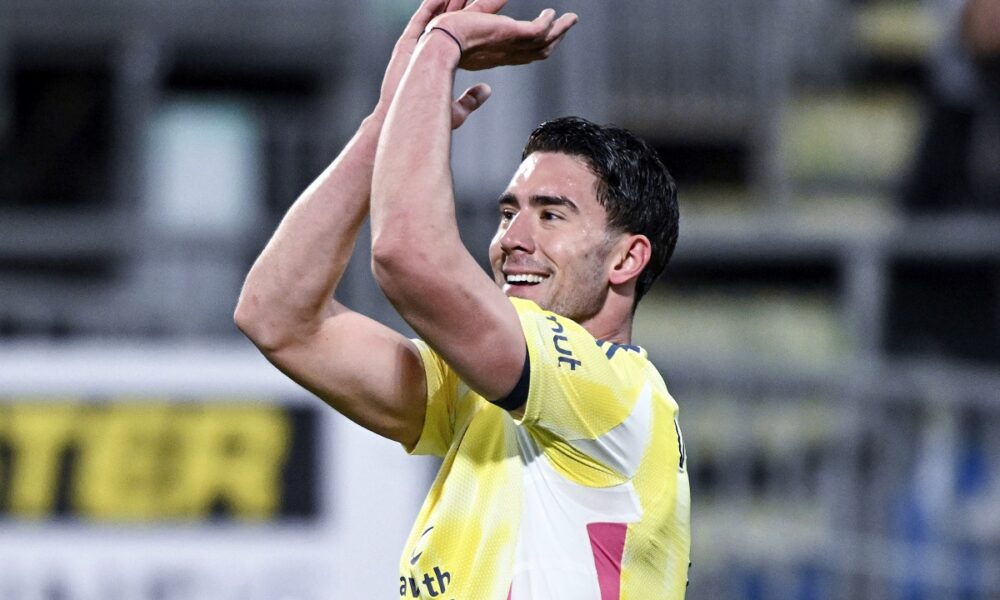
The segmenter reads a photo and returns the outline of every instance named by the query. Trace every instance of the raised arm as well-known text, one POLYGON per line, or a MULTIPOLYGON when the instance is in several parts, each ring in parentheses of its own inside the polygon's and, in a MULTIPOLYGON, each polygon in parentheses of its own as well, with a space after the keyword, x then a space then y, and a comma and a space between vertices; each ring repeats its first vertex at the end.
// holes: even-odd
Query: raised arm
POLYGON ((462 245, 456 224, 450 166, 449 102, 456 68, 480 69, 503 65, 521 64, 545 58, 577 19, 572 13, 557 19, 553 10, 545 10, 535 21, 518 21, 494 14, 505 2, 501 0, 476 0, 480 12, 460 11, 441 15, 430 23, 418 46, 391 106, 376 156, 372 199, 373 271, 381 287, 402 317, 438 352, 471 388, 492 401, 509 393, 519 379, 525 360, 525 343, 514 308, 462 245))
MULTIPOLYGON (((465 5, 461 0, 425 0, 412 18, 395 47, 385 75, 378 105, 333 163, 299 196, 250 270, 234 314, 237 325, 278 368, 346 416, 374 432, 405 444, 412 444, 419 434, 424 414, 424 377, 418 353, 408 339, 339 303, 332 297, 351 257, 359 229, 368 213, 375 151, 385 118, 422 30, 433 17, 465 5)), ((487 87, 473 87, 454 104, 450 103, 448 126, 457 126, 489 96, 487 87)))

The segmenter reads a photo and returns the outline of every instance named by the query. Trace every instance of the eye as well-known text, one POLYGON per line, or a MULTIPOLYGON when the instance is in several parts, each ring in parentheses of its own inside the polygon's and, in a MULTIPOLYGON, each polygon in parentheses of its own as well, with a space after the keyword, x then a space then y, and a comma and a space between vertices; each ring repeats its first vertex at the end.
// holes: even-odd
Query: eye
POLYGON ((541 214, 541 219, 545 221, 549 221, 560 220, 563 218, 559 213, 552 211, 545 210, 541 214))
POLYGON ((501 222, 507 222, 511 221, 514 217, 516 212, 511 209, 507 208, 503 208, 500 210, 501 222))

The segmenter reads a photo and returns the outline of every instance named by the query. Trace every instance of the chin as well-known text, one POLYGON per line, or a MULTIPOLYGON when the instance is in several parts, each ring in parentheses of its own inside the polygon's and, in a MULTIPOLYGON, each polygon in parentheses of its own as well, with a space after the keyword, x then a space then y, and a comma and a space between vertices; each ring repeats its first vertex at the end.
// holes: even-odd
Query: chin
POLYGON ((532 289, 525 290, 523 289, 505 289, 504 292, 508 297, 513 297, 533 301, 542 308, 546 310, 546 304, 539 293, 532 293, 536 291, 532 289))

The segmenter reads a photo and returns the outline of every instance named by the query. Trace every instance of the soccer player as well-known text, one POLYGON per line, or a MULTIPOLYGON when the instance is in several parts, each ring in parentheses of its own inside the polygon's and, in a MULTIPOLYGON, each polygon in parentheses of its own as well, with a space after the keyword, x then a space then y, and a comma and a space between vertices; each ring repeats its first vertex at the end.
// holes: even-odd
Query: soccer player
POLYGON ((530 136, 522 162, 498 202, 499 227, 490 247, 492 282, 461 243, 456 225, 449 159, 451 132, 487 99, 490 89, 478 84, 452 102, 454 71, 527 63, 547 57, 577 19, 547 10, 530 22, 497 15, 505 0, 424 0, 399 39, 386 72, 379 102, 341 154, 293 205, 248 275, 236 312, 236 322, 275 365, 347 417, 415 453, 437 454, 444 460, 402 553, 398 590, 401 597, 475 600, 683 598, 686 585, 689 549, 689 493, 676 405, 644 350, 630 343, 635 306, 668 261, 676 241, 678 216, 673 180, 647 145, 627 132, 570 117, 543 124, 530 136), (332 296, 348 262, 361 222, 371 214, 373 272, 383 292, 421 338, 414 341, 338 303, 332 296))

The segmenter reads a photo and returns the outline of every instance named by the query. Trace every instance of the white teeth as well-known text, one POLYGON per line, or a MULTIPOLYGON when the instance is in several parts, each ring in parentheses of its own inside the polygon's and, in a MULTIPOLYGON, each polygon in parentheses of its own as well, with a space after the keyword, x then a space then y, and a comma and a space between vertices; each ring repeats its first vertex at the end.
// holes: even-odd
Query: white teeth
POLYGON ((544 276, 531 274, 519 274, 515 275, 507 275, 506 278, 507 283, 511 284, 518 283, 525 283, 536 284, 542 282, 545 278, 544 276))

